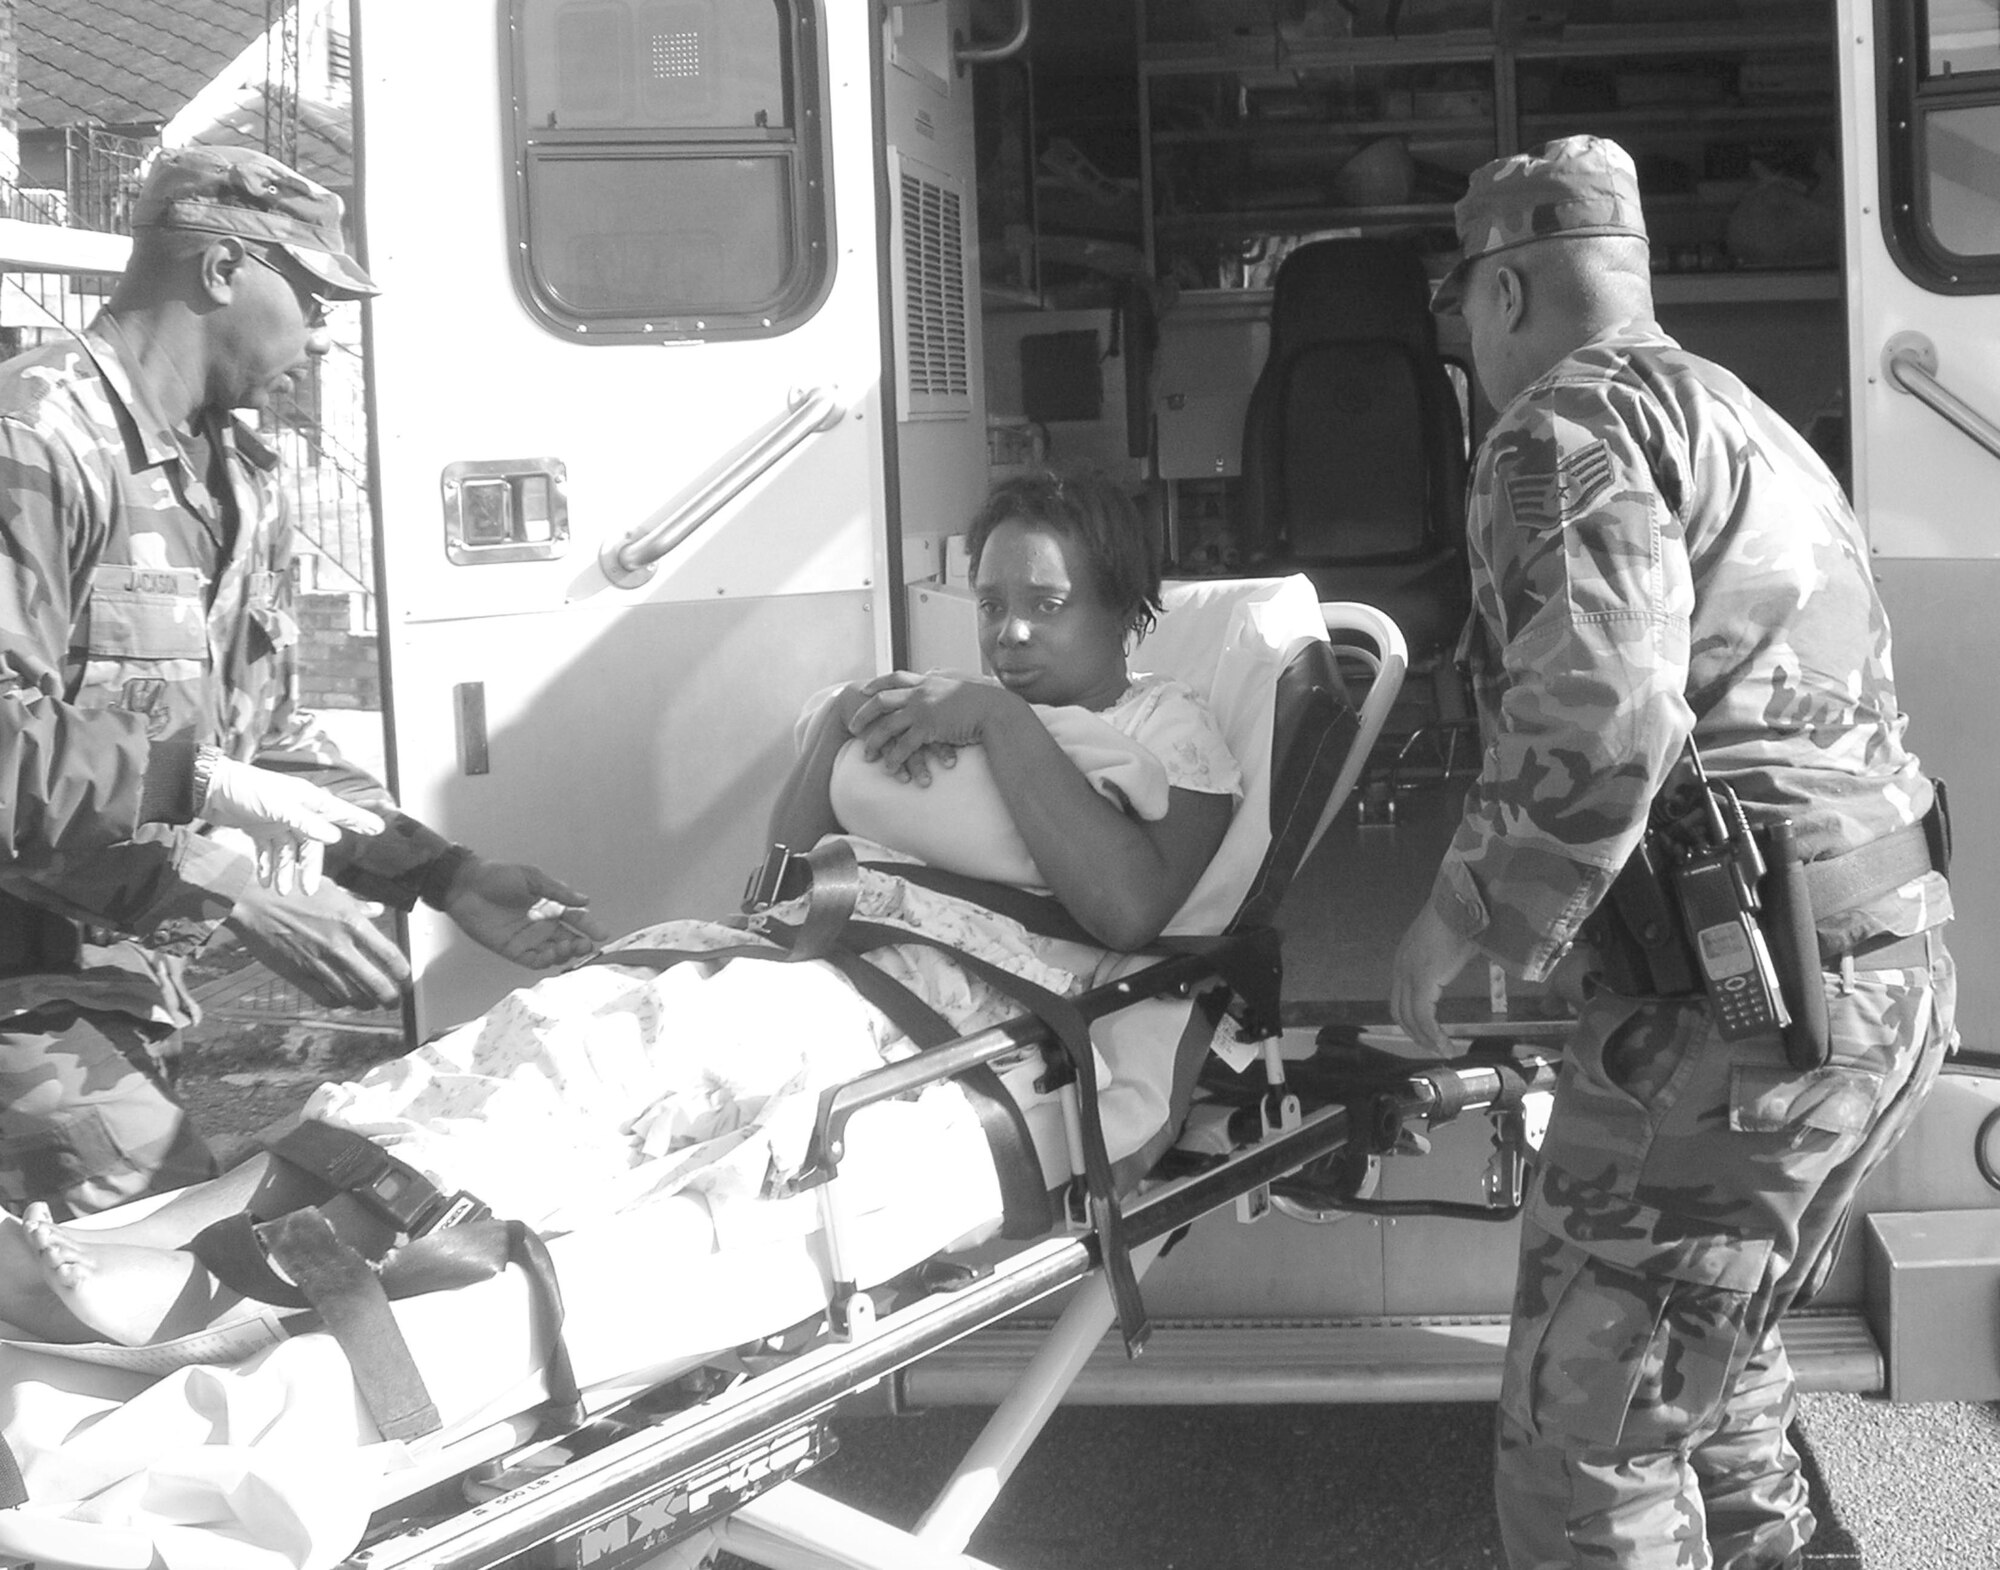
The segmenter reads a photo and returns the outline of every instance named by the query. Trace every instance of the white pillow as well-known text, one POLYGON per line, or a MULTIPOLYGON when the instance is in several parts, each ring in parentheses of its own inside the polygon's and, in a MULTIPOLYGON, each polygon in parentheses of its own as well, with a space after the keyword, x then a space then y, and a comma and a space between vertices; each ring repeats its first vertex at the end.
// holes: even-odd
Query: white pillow
MULTIPOLYGON (((948 871, 1038 889, 1047 887, 998 790, 983 746, 960 748, 953 767, 931 766, 928 786, 904 780, 866 757, 857 738, 839 749, 829 783, 830 802, 841 828, 948 871)), ((1071 761, 1098 790, 1122 809, 1150 822, 1166 815, 1171 791, 1163 765, 1150 751, 1083 707, 1033 707, 1071 761)))

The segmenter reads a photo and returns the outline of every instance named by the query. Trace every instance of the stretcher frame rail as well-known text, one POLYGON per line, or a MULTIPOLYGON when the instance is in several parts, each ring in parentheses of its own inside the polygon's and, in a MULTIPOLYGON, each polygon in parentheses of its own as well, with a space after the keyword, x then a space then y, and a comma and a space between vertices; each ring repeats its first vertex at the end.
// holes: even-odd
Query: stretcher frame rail
MULTIPOLYGON (((927 1297, 880 1319, 867 1339, 826 1344, 495 1498, 440 1521, 387 1538, 344 1560, 339 1570, 495 1570, 608 1513, 635 1507, 693 1466, 830 1411, 836 1403, 951 1343, 1089 1278, 1100 1266, 1096 1236, 1080 1232, 1035 1244, 995 1266, 991 1275, 964 1290, 927 1297)), ((1134 1248, 1157 1241, 1237 1199, 1365 1135, 1346 1104, 1332 1104, 1197 1173, 1163 1184, 1124 1208, 1125 1229, 1134 1248)), ((1372 1085, 1375 1117, 1388 1105, 1401 1117, 1424 1120, 1484 1109, 1526 1089, 1543 1089, 1554 1078, 1554 1054, 1529 1052, 1514 1059, 1520 1074, 1498 1073, 1492 1060, 1424 1066, 1394 1091, 1372 1085), (1473 1086, 1469 1096, 1456 1090, 1461 1078, 1473 1086)), ((951 1045, 964 1047, 996 1033, 1014 1047, 1013 1024, 951 1045)))
MULTIPOLYGON (((796 1184, 803 1189, 831 1181, 845 1152, 845 1129, 854 1115, 868 1106, 909 1094, 1030 1048, 1053 1049, 1056 1040, 1048 1024, 1025 1014, 822 1091, 814 1130, 796 1184)), ((1250 1036, 1276 1034, 1276 1010, 1260 1021, 1252 983, 1241 975, 1253 964, 1269 958, 1275 983, 1276 929, 1258 928, 1217 939, 1203 939, 1200 949, 1172 956, 1082 994, 1073 1001, 1077 1012, 1090 1023, 1141 1001, 1211 981, 1229 984, 1253 1011, 1250 1036)), ((1062 1072, 1059 1061, 1050 1063, 1052 1072, 1062 1072)))

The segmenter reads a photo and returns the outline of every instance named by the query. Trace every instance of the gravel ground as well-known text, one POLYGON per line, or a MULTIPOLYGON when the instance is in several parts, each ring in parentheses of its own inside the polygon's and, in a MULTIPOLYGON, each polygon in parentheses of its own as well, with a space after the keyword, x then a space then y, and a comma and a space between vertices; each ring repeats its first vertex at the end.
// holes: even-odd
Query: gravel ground
POLYGON ((1815 1550, 1847 1538, 1854 1556, 1818 1561, 1831 1570, 2000 1570, 2000 1405, 1978 1402, 1893 1405, 1876 1398, 1842 1394, 1819 1394, 1802 1397, 1796 1430, 1825 1481, 1835 1519, 1824 1523, 1815 1550))

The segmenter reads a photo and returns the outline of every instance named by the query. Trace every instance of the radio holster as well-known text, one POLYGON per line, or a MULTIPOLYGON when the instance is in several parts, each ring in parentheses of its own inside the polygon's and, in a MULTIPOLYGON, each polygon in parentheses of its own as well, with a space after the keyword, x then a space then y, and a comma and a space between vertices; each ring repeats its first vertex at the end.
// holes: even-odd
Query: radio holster
POLYGON ((1935 782, 1933 807, 1923 820, 1833 859, 1802 862, 1791 821, 1780 820, 1752 829, 1731 787, 1708 779, 1690 741, 1691 779, 1662 792, 1651 810, 1647 831, 1585 928, 1606 986, 1627 996, 1673 998, 1707 997, 1723 1038, 1733 1040, 1778 1029, 1793 1067, 1809 1070, 1828 1061, 1830 1042, 1818 924, 1929 871, 1949 869, 1950 825, 1944 782, 1935 782))

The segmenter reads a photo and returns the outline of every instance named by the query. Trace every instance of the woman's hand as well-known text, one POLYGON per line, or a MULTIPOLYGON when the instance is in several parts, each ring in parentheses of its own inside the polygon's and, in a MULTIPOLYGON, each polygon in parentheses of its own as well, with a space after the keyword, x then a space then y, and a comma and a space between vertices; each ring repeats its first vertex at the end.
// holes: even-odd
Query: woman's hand
POLYGON ((900 778, 927 784, 931 764, 949 765, 959 747, 980 744, 985 738, 985 727, 1004 704, 1018 701, 995 681, 941 672, 922 674, 894 671, 862 685, 865 698, 847 721, 850 734, 862 740, 866 756, 900 778))

